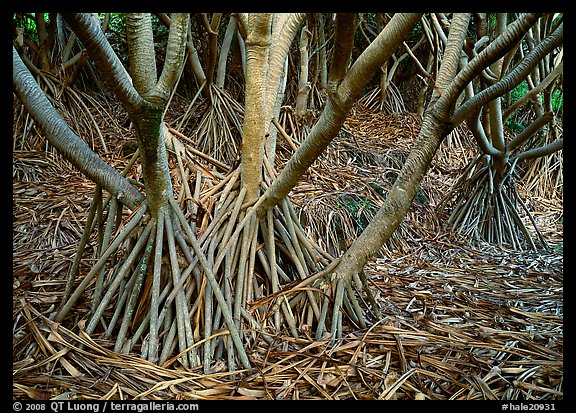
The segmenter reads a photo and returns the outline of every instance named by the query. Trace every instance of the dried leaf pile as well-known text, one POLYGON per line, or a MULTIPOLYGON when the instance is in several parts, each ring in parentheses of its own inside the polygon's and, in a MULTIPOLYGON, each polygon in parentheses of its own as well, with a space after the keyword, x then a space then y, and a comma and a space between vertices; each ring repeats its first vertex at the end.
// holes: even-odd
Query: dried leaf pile
MULTIPOLYGON (((558 249, 562 244, 562 207, 557 200, 530 198, 528 203, 551 244, 557 246, 547 253, 503 251, 486 245, 476 249, 446 233, 433 221, 430 204, 417 204, 405 221, 411 223, 399 248, 392 247, 365 267, 366 274, 385 316, 365 330, 348 330, 333 347, 328 337, 318 341, 308 337, 274 336, 270 344, 256 331, 248 352, 255 370, 230 373, 218 368, 206 376, 201 369, 186 369, 172 361, 161 367, 137 357, 112 352, 113 342, 84 334, 84 320, 75 325, 58 324, 48 320, 60 304, 68 269, 83 228, 94 186, 77 172, 41 151, 15 151, 13 170, 13 398, 18 399, 478 399, 555 400, 563 399, 563 256, 558 249)), ((294 203, 311 216, 328 216, 339 200, 378 199, 377 183, 385 193, 386 174, 397 172, 402 158, 391 149, 405 153, 418 127, 414 119, 355 112, 324 158, 318 161, 293 194, 294 203), (331 174, 323 172, 331 164, 331 174)), ((424 194, 433 206, 446 188, 439 187, 441 164, 422 185, 424 194)), ((330 244, 320 232, 321 225, 309 218, 308 224, 325 246, 330 244)), ((356 235, 349 228, 347 242, 356 235)))

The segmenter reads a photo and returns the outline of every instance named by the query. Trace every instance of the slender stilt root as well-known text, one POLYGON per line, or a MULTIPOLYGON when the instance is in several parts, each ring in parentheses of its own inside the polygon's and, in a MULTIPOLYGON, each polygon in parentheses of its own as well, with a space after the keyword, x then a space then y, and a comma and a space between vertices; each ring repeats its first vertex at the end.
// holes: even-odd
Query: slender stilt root
MULTIPOLYGON (((172 199, 154 215, 143 204, 122 226, 117 219, 106 219, 98 206, 103 197, 98 193, 95 197, 93 218, 86 225, 99 227, 103 234, 115 234, 107 240, 103 236, 100 258, 68 298, 55 319, 61 323, 89 285, 101 286, 101 293, 94 292, 94 301, 85 327, 87 334, 94 334, 101 328, 105 336, 115 338, 115 352, 139 352, 142 357, 166 367, 177 361, 188 368, 201 367, 207 373, 227 366, 228 371, 251 368, 247 349, 259 337, 268 341, 285 330, 294 336, 315 334, 318 339, 330 332, 333 340, 343 334, 343 324, 364 329, 367 325, 365 308, 373 312, 375 301, 366 287, 367 281, 357 276, 349 284, 342 280, 333 283, 329 278, 339 261, 323 251, 306 236, 289 201, 285 200, 258 221, 254 212, 256 206, 244 203, 245 191, 239 188, 239 171, 235 170, 201 193, 201 178, 213 182, 214 178, 197 172, 194 194, 190 197, 182 196, 180 203, 172 199), (367 297, 369 304, 365 304, 362 297, 367 297)), ((108 207, 108 215, 117 215, 113 208, 108 207)))
POLYGON ((474 241, 483 241, 502 247, 510 247, 517 250, 526 248, 536 250, 536 245, 533 238, 521 218, 517 205, 521 205, 536 230, 539 239, 544 248, 548 247, 546 241, 539 231, 529 211, 521 199, 517 189, 513 173, 513 167, 509 167, 504 178, 498 183, 491 165, 483 162, 481 157, 477 157, 471 162, 459 181, 440 203, 438 210, 442 212, 449 202, 454 202, 448 221, 452 229, 474 241))

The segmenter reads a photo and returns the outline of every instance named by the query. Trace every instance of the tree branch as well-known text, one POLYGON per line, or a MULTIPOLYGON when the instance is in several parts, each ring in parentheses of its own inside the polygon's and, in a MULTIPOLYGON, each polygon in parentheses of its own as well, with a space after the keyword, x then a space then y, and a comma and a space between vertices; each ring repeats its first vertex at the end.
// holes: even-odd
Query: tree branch
POLYGON ((500 156, 504 153, 494 147, 489 141, 485 133, 481 120, 480 115, 481 111, 479 110, 473 113, 469 116, 467 120, 467 124, 473 135, 478 145, 484 154, 495 156, 500 156))
POLYGON ((511 90, 529 75, 532 70, 540 61, 545 56, 562 43, 563 37, 563 25, 560 25, 553 34, 549 36, 545 39, 529 53, 525 57, 517 66, 499 81, 493 85, 479 93, 462 105, 450 119, 451 125, 458 125, 471 111, 476 110, 488 102, 502 95, 511 90))
MULTIPOLYGON (((461 53, 462 53, 464 42, 471 15, 470 13, 458 13, 453 18, 450 27, 450 32, 446 41, 445 51, 443 55, 439 71, 437 76, 431 101, 433 103, 449 88, 457 73, 461 53)), ((454 101, 451 106, 455 105, 455 99, 454 101)))
MULTIPOLYGON (((272 37, 279 40, 270 51, 268 72, 267 77, 266 93, 268 97, 275 97, 280 83, 280 78, 284 71, 284 66, 286 61, 286 57, 297 33, 306 18, 306 13, 295 13, 288 16, 276 27, 276 21, 273 27, 272 37)), ((271 115, 276 101, 267 101, 266 105, 267 115, 267 122, 271 122, 271 115)))
POLYGON ((266 112, 268 73, 268 60, 271 43, 272 15, 268 13, 255 16, 250 15, 246 42, 247 50, 247 70, 251 74, 246 79, 246 93, 243 129, 243 138, 241 151, 242 163, 242 187, 247 189, 246 201, 255 201, 260 193, 260 185, 262 178, 262 165, 264 153, 265 136, 267 127, 265 118, 266 112))
POLYGON ((562 149, 563 149, 563 137, 543 146, 531 149, 532 150, 525 151, 517 155, 513 160, 518 161, 532 159, 549 155, 562 149))
MULTIPOLYGON (((280 174, 262 196, 258 213, 258 217, 263 217, 268 209, 272 208, 284 199, 303 174, 325 149, 338 132, 351 108, 364 86, 374 74, 402 43, 415 25, 420 19, 422 14, 416 13, 396 13, 378 36, 364 51, 357 59, 343 79, 336 91, 329 94, 326 105, 319 119, 307 137, 290 159, 280 174)), ((333 64, 341 65, 342 63, 333 62, 333 64)))
POLYGON ((134 108, 142 102, 142 99, 132 84, 130 76, 113 50, 100 27, 91 16, 81 13, 62 13, 63 17, 85 46, 93 60, 98 62, 99 69, 107 82, 128 112, 133 112, 134 108))
POLYGON ((153 89, 156 84, 157 80, 156 61, 154 49, 154 43, 150 13, 125 13, 125 19, 127 38, 128 52, 130 64, 130 70, 133 80, 134 86, 140 95, 144 96, 153 89))
POLYGON ((556 78, 562 75, 563 71, 563 63, 561 62, 548 76, 533 89, 524 95, 513 104, 507 108, 503 115, 503 121, 505 122, 511 115, 515 111, 526 102, 534 97, 544 89, 548 87, 556 78))
POLYGON ((20 58, 15 48, 13 48, 13 84, 15 92, 34 120, 46 135, 46 139, 79 170, 90 179, 116 197, 125 205, 134 211, 144 199, 144 196, 113 168, 102 160, 97 154, 93 152, 85 142, 73 132, 59 114, 50 103, 20 58))
MULTIPOLYGON (((535 14, 525 14, 508 26, 504 34, 497 38, 475 57, 457 74, 443 94, 441 100, 445 102, 449 105, 457 99, 467 85, 472 81, 475 76, 510 50, 524 35, 541 15, 540 12, 535 14)), ((465 118, 461 117, 460 122, 465 118)), ((457 123, 452 124, 457 125, 457 123)))
POLYGON ((346 74, 350 60, 352 52, 354 40, 354 33, 356 28, 357 18, 356 13, 338 13, 336 17, 336 22, 335 37, 333 51, 333 55, 328 78, 329 84, 338 84, 346 74))
POLYGON ((522 145, 525 142, 545 125, 553 120, 554 116, 552 112, 547 112, 535 120, 525 129, 509 142, 506 147, 507 152, 510 152, 522 145))
MULTIPOLYGON (((382 205, 369 224, 354 241, 341 258, 340 262, 332 275, 332 283, 343 281, 347 286, 351 281, 353 276, 361 271, 368 261, 390 237, 399 225, 409 208, 418 186, 427 170, 439 146, 446 134, 444 119, 438 117, 436 110, 428 110, 425 114, 417 139, 397 178, 382 205)), ((462 50, 467 24, 469 16, 462 16, 457 18, 458 24, 451 26, 447 41, 445 53, 453 54, 453 58, 458 64, 459 58, 458 49, 462 50)), ((438 77, 442 79, 448 79, 456 69, 453 62, 447 62, 443 60, 438 77)))
POLYGON ((248 19, 248 17, 246 13, 233 13, 232 16, 236 19, 238 27, 239 32, 242 38, 246 39, 247 35, 248 19))
POLYGON ((161 100, 162 104, 166 104, 179 76, 184 60, 189 18, 189 13, 175 13, 171 18, 168 40, 166 50, 166 55, 164 65, 160 77, 158 81, 152 90, 146 97, 153 97, 161 100))

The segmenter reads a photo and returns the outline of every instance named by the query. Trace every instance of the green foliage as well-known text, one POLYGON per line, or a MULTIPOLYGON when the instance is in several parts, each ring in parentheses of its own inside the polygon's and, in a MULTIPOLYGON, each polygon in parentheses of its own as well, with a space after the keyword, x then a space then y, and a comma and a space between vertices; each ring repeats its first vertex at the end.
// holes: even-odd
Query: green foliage
MULTIPOLYGON (((511 103, 513 104, 529 91, 527 82, 523 81, 518 85, 511 91, 511 103)), ((552 108, 555 110, 560 110, 563 106, 563 92, 561 88, 555 90, 552 97, 552 108)))
MULTIPOLYGON (((20 27, 24 29, 24 36, 28 38, 37 44, 39 40, 38 37, 36 24, 35 17, 36 13, 13 13, 13 21, 14 27, 20 27)), ((49 14, 44 12, 44 17, 47 22, 49 19, 49 14)))
POLYGON ((369 220, 366 215, 365 211, 375 212, 377 208, 369 199, 353 194, 344 193, 339 196, 338 199, 339 204, 346 208, 351 213, 350 215, 354 220, 357 226, 358 233, 362 232, 368 224, 369 220))
POLYGON ((554 91, 554 92, 551 99, 552 107, 553 110, 557 111, 561 111, 563 108, 563 91, 562 89, 558 89, 554 91))
POLYGON ((167 41, 169 32, 169 29, 161 22, 155 14, 152 14, 152 28, 156 45, 160 47, 157 51, 160 49, 164 51, 167 45, 167 41))
MULTIPOLYGON (((108 28, 106 32, 106 36, 113 49, 122 62, 126 65, 128 64, 128 51, 126 39, 126 26, 123 13, 110 13, 110 19, 108 24, 108 28)), ((99 13, 99 18, 103 21, 105 13, 99 13)))
POLYGON ((517 134, 523 131, 526 127, 527 126, 522 123, 520 123, 511 118, 506 121, 506 127, 512 132, 516 134, 517 134))
POLYGON ((563 254, 563 243, 561 242, 556 245, 555 244, 553 251, 559 254, 563 254))
MULTIPOLYGON (((521 133, 527 126, 526 124, 517 121, 515 115, 524 111, 520 108, 514 112, 506 122, 506 126, 512 133, 521 133)), ((511 92, 511 104, 513 104, 525 95, 529 90, 527 82, 523 81, 514 88, 511 92)), ((554 91, 551 99, 552 109, 556 111, 562 110, 563 106, 563 90, 561 88, 554 91)), ((542 103, 544 103, 544 98, 542 95, 542 103)))
POLYGON ((366 198, 360 197, 356 195, 352 194, 345 194, 340 195, 339 200, 340 204, 344 206, 353 212, 358 212, 362 208, 366 208, 371 209, 371 202, 366 198))
POLYGON ((412 46, 418 42, 422 36, 423 30, 424 30, 423 25, 423 24, 420 20, 414 27, 409 35, 406 40, 406 43, 412 46))
MULTIPOLYGON (((122 13, 110 13, 110 20, 108 26, 110 30, 119 34, 125 35, 126 29, 124 19, 122 13)), ((105 13, 100 13, 99 16, 100 20, 104 19, 105 13)))
POLYGON ((414 199, 415 202, 420 205, 429 205, 430 201, 428 197, 422 189, 423 188, 419 185, 415 194, 414 199))
POLYGON ((512 104, 519 100, 519 99, 527 93, 528 93, 528 85, 526 81, 523 81, 514 88, 511 92, 511 102, 512 104))

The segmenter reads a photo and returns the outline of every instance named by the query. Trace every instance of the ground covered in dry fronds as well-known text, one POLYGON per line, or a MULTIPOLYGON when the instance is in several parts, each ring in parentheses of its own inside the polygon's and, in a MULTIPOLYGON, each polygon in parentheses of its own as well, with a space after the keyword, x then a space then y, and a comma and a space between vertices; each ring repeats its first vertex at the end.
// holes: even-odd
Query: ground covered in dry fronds
MULTIPOLYGON (((83 331, 85 320, 80 316, 58 325, 48 319, 59 307, 69 268, 79 240, 95 186, 49 150, 15 147, 13 165, 13 391, 14 399, 491 399, 557 400, 563 398, 563 257, 562 202, 527 196, 527 202, 551 247, 548 252, 508 252, 488 245, 472 245, 450 234, 435 220, 433 209, 458 174, 468 149, 464 138, 453 136, 445 142, 421 189, 421 194, 399 232, 400 236, 366 267, 366 273, 384 316, 365 330, 349 328, 333 346, 330 339, 316 340, 310 337, 275 336, 269 344, 255 330, 248 351, 255 371, 230 374, 217 365, 208 376, 199 369, 186 369, 172 359, 160 367, 135 356, 113 353, 113 341, 89 336, 83 331)), ((400 165, 418 128, 418 120, 410 115, 386 115, 355 111, 334 143, 296 188, 292 198, 319 244, 333 250, 346 247, 367 222, 400 165), (340 240, 332 234, 327 229, 339 230, 340 240)), ((125 161, 119 152, 108 154, 110 162, 121 169, 125 161)), ((87 273, 93 251, 88 248, 80 272, 87 273)))

